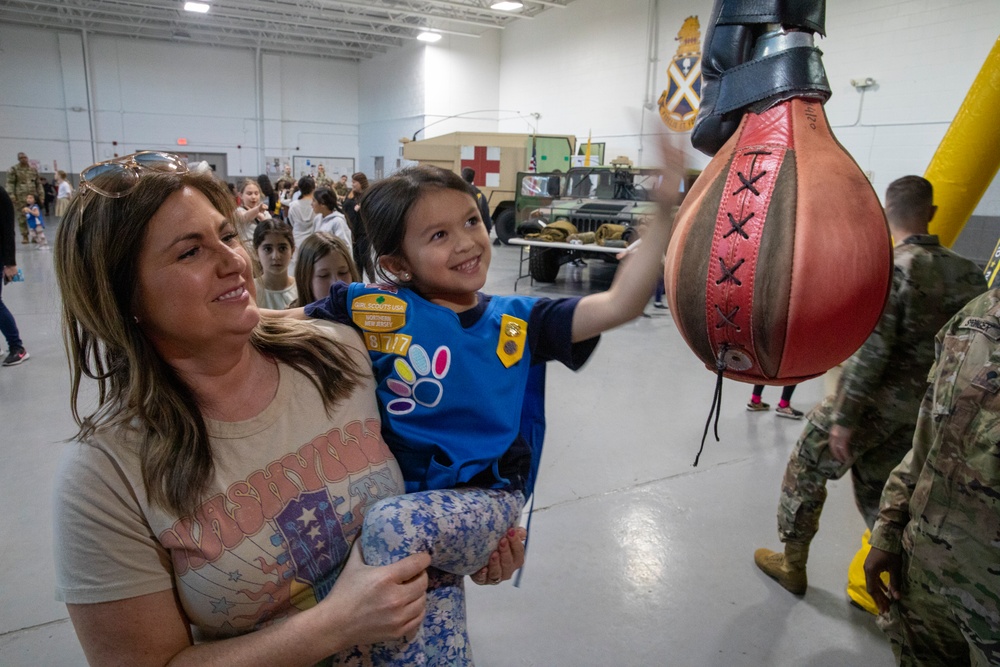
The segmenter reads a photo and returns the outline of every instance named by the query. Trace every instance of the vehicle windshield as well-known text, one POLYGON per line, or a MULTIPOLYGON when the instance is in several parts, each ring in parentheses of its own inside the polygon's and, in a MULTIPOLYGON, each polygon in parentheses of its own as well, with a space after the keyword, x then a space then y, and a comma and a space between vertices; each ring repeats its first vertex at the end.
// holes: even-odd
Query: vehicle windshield
POLYGON ((522 178, 520 195, 528 197, 572 198, 587 199, 612 199, 642 201, 650 201, 662 178, 658 170, 646 169, 635 170, 591 167, 570 169, 568 173, 527 174, 522 178))

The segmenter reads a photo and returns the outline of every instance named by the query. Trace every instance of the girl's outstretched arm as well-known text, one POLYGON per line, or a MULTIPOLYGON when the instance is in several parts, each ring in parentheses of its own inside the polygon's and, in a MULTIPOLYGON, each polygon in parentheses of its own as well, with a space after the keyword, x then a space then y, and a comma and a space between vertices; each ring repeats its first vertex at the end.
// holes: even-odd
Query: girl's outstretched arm
POLYGON ((662 150, 664 162, 662 182, 657 192, 660 205, 660 215, 642 231, 642 243, 623 260, 617 271, 610 288, 604 292, 583 297, 575 309, 572 325, 572 342, 583 341, 640 316, 654 289, 663 269, 662 262, 672 233, 674 209, 678 199, 680 182, 683 171, 683 152, 670 146, 663 141, 662 150))

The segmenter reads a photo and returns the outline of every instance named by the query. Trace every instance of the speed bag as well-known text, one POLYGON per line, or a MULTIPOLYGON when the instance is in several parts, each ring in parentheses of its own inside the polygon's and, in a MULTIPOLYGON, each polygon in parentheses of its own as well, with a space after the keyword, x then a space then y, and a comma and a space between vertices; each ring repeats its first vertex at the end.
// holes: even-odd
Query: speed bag
POLYGON ((707 367, 732 379, 755 384, 790 385, 822 374, 854 353, 873 330, 886 304, 892 280, 892 244, 882 207, 866 176, 831 133, 821 102, 795 97, 758 114, 746 113, 738 128, 698 178, 679 209, 665 264, 665 281, 671 313, 685 341, 707 367))

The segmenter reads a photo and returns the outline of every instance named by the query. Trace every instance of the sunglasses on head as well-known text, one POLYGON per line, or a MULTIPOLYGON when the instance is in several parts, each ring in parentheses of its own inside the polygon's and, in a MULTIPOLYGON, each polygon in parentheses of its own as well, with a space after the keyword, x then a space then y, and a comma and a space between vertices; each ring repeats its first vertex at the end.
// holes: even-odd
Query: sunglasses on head
POLYGON ((97 163, 86 168, 80 173, 80 194, 91 191, 108 198, 121 198, 132 192, 138 185, 142 174, 148 172, 161 172, 181 174, 189 172, 188 163, 179 156, 169 153, 150 151, 142 151, 133 154, 97 163), (106 175, 114 175, 123 177, 96 185, 94 180, 106 175))

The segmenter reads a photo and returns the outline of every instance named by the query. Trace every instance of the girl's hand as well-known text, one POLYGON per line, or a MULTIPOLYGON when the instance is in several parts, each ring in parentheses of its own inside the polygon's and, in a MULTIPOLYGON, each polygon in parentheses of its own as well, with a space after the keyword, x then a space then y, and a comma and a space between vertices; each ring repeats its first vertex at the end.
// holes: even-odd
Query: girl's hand
POLYGON ((510 579, 515 571, 523 567, 525 554, 525 544, 527 533, 523 526, 509 529, 506 537, 501 540, 496 551, 491 556, 488 565, 470 577, 475 584, 482 585, 488 584, 495 585, 510 579))
POLYGON ((266 208, 266 204, 263 201, 254 207, 246 210, 242 213, 242 219, 244 223, 248 223, 256 219, 259 214, 266 208))
MULTIPOLYGON (((324 622, 329 623, 327 634, 350 638, 353 644, 369 644, 415 636, 424 618, 428 578, 426 570, 432 560, 427 553, 415 554, 390 565, 379 567, 365 566, 357 539, 349 558, 329 595, 317 605, 316 610, 324 609, 324 622)), ((348 647, 336 646, 331 653, 348 647)))

